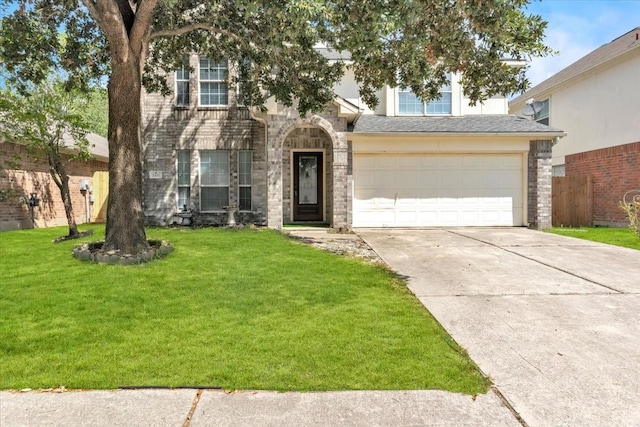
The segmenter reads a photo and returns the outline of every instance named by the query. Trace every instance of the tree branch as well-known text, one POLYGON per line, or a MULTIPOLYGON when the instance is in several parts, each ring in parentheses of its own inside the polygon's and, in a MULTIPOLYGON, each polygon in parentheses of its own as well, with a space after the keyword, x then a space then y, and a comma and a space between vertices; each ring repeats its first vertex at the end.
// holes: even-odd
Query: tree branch
POLYGON ((243 43, 244 45, 249 43, 241 37, 229 31, 215 27, 209 24, 201 23, 194 23, 180 28, 163 30, 156 31, 152 33, 150 37, 151 39, 155 38, 180 36, 196 30, 204 30, 208 31, 212 33, 216 33, 227 36, 243 43))
POLYGON ((92 18, 97 22, 100 27, 102 27, 102 22, 101 17, 98 12, 95 6, 95 2, 92 0, 82 0, 82 2, 88 10, 92 18))
MULTIPOLYGON (((135 51, 140 55, 144 54, 143 50, 146 37, 149 31, 153 17, 154 10, 159 0, 137 0, 137 7, 135 13, 135 20, 130 35, 130 46, 135 47, 135 51)), ((142 63, 145 58, 141 58, 142 63)))

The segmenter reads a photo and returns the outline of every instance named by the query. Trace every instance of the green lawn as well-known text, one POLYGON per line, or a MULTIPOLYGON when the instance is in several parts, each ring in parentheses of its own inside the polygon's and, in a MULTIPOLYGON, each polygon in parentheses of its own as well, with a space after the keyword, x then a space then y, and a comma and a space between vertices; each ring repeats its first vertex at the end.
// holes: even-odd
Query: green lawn
MULTIPOLYGON (((148 238, 170 240, 176 250, 162 260, 139 266, 98 265, 78 262, 70 254, 77 241, 52 244, 51 240, 66 233, 64 228, 0 232, 0 389, 43 388, 55 387, 105 389, 121 386, 218 386, 227 389, 315 390, 396 389, 441 389, 472 394, 486 391, 489 384, 476 367, 399 280, 383 269, 306 246, 271 230, 183 229, 147 229, 148 238)), ((104 235, 104 227, 92 226, 97 233, 80 241, 101 240, 104 235)))
POLYGON ((629 228, 615 228, 599 227, 577 228, 568 228, 558 227, 547 231, 552 233, 598 242, 640 250, 640 237, 629 228))

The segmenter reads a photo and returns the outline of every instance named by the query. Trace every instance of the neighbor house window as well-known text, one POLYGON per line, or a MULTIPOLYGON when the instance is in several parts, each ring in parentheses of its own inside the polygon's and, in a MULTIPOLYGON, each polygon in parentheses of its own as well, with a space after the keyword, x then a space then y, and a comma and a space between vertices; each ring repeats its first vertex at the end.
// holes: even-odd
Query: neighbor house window
POLYGON ((449 73, 448 78, 448 83, 440 88, 440 98, 426 103, 419 98, 409 89, 404 89, 400 88, 398 91, 398 113, 410 115, 447 115, 452 113, 452 95, 451 76, 449 73))
POLYGON ((200 152, 200 186, 201 200, 200 207, 202 211, 210 211, 219 210, 229 205, 229 184, 230 180, 229 167, 229 150, 204 150, 200 152))
POLYGON ((185 205, 189 209, 190 201, 191 177, 190 167, 191 159, 191 150, 177 150, 177 181, 178 209, 184 209, 185 205))
POLYGON ((252 182, 251 178, 252 174, 252 152, 250 151, 244 150, 239 152, 238 163, 238 174, 239 196, 239 210, 244 211, 252 211, 251 194, 252 191, 251 186, 252 182))
POLYGON ((228 102, 228 86, 227 82, 228 62, 226 59, 216 62, 212 61, 207 58, 200 58, 199 67, 200 106, 227 106, 228 102))
POLYGON ((181 68, 176 71, 175 98, 177 106, 188 106, 190 102, 190 98, 189 94, 190 90, 189 81, 190 75, 189 68, 188 64, 183 64, 181 68))
POLYGON ((542 124, 549 125, 549 99, 544 99, 546 100, 542 101, 543 105, 541 110, 536 114, 535 121, 542 124))

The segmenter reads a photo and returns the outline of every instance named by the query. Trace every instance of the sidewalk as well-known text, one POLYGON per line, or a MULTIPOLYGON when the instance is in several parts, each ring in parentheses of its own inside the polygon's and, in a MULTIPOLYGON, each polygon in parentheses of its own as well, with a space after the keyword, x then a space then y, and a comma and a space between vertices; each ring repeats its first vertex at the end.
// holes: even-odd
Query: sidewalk
POLYGON ((364 391, 309 393, 250 391, 228 393, 223 391, 186 389, 170 390, 146 390, 86 391, 71 391, 62 393, 40 392, 0 392, 0 427, 34 426, 156 426, 346 426, 520 426, 519 422, 493 391, 476 397, 439 391, 364 391))

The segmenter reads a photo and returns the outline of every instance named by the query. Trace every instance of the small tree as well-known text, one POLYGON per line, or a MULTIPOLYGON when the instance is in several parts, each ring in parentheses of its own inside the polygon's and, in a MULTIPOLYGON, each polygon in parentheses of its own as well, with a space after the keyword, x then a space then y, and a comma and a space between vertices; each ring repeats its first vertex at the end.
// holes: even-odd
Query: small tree
POLYGON ((46 157, 50 174, 60 192, 69 228, 68 237, 73 238, 80 236, 77 228, 70 193, 67 165, 71 160, 90 160, 89 142, 86 137, 88 126, 79 114, 74 113, 69 107, 72 103, 67 93, 50 81, 48 81, 31 90, 20 95, 8 89, 0 90, 0 130, 6 139, 25 145, 29 154, 46 157))

